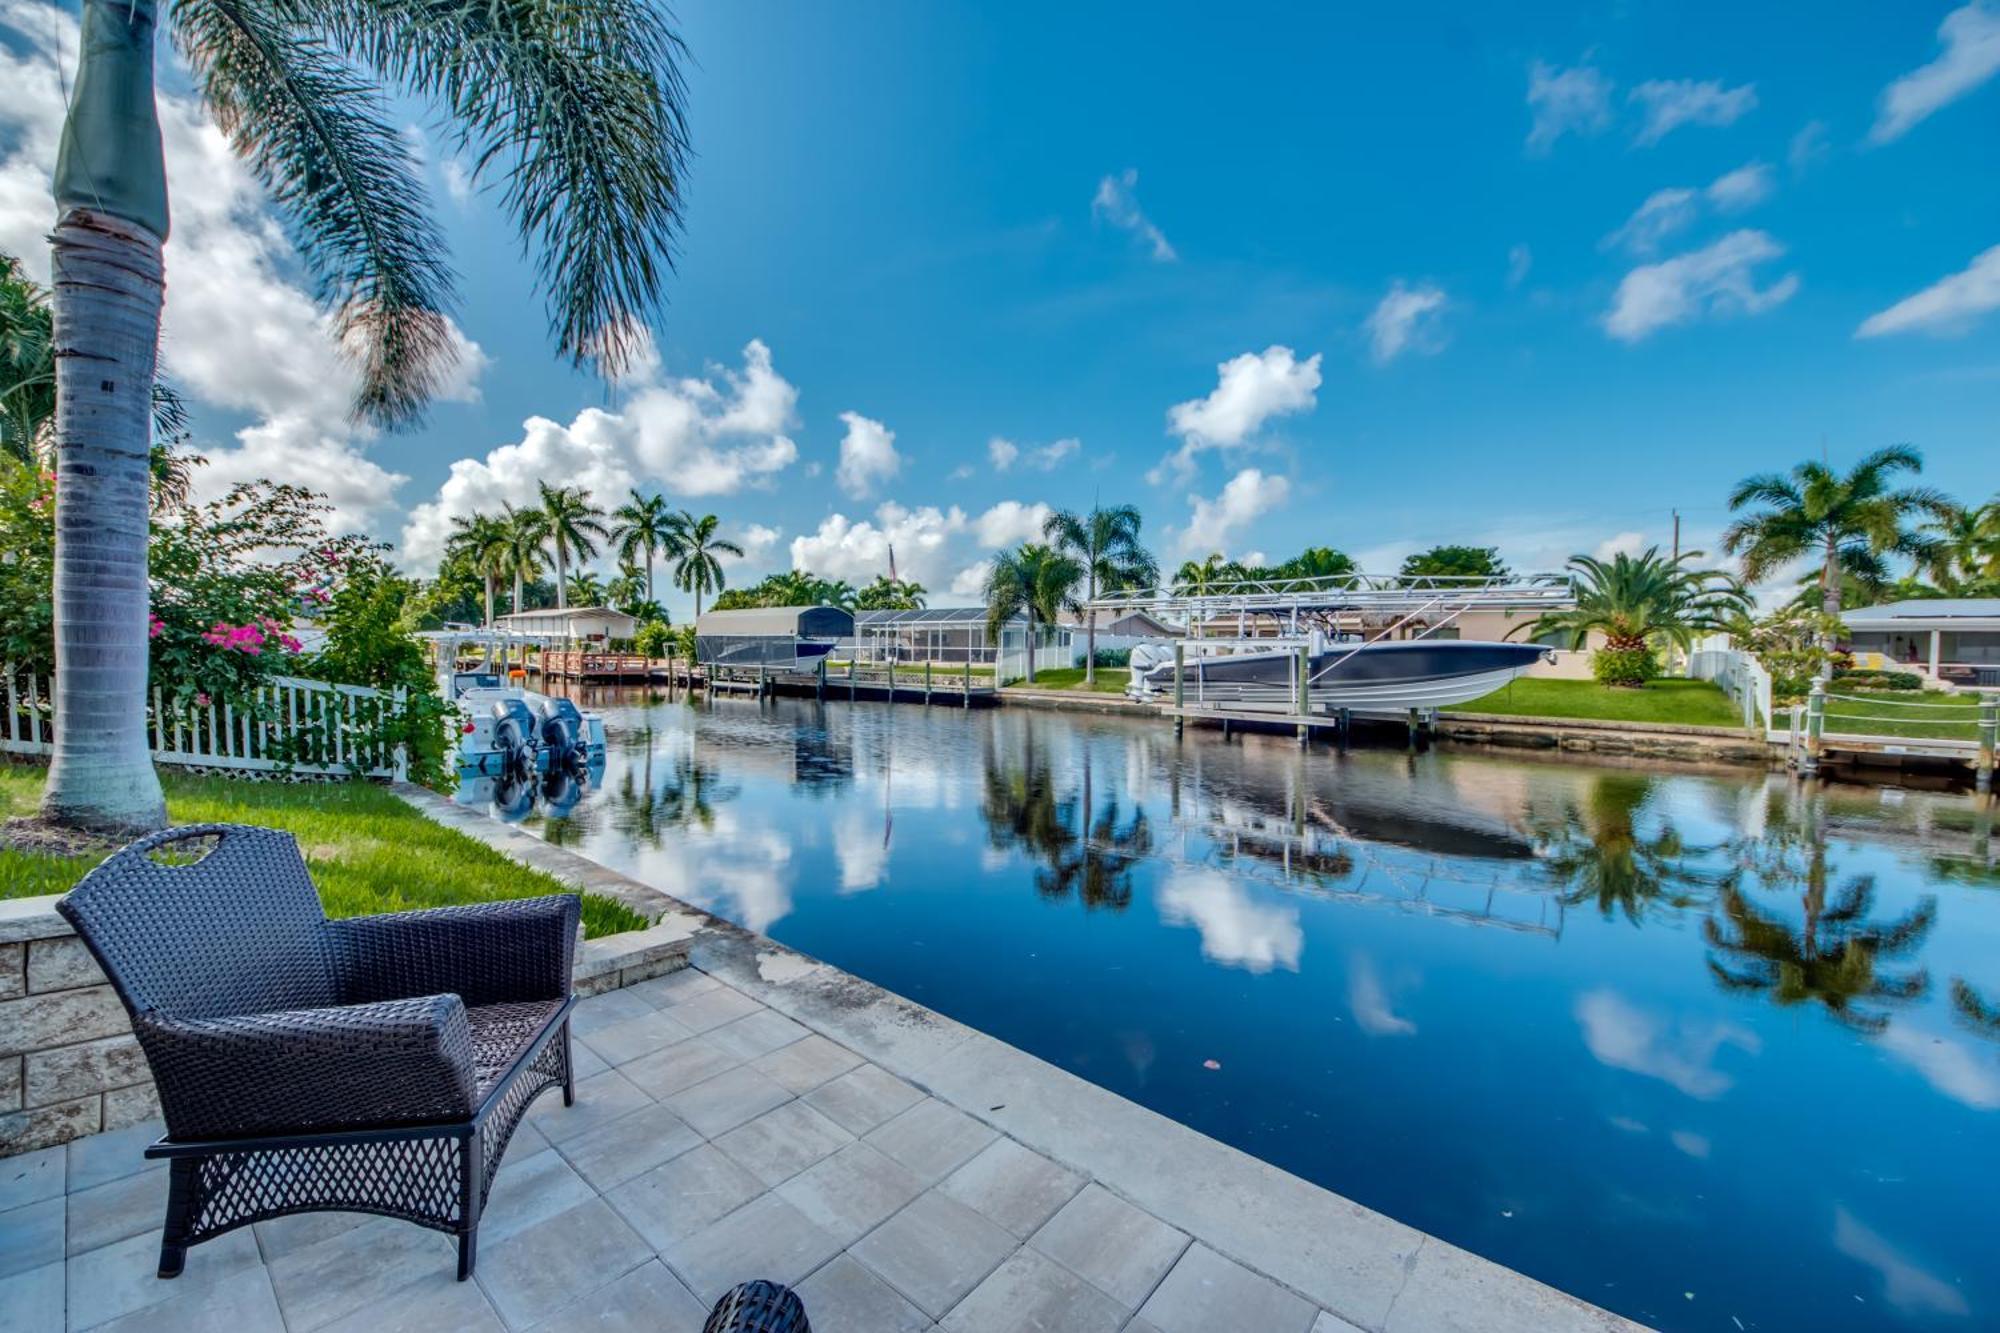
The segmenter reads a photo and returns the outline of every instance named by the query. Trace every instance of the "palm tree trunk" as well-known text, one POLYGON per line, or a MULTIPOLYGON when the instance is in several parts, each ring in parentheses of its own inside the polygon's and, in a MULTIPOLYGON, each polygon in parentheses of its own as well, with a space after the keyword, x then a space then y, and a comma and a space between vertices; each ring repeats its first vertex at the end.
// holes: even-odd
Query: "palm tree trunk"
POLYGON ((512 611, 517 614, 523 610, 524 586, 523 575, 518 564, 513 572, 512 593, 512 611))
MULTIPOLYGON (((1839 617, 1842 600, 1839 573, 1837 544, 1829 537, 1821 574, 1822 614, 1835 619, 1839 617)), ((1837 648, 1838 639, 1830 627, 1822 637, 1826 658, 1818 674, 1823 679, 1830 680, 1833 673, 1833 656, 1837 648)))
POLYGON ((1090 603, 1086 609, 1086 635, 1087 649, 1085 683, 1086 691, 1095 685, 1095 609, 1094 605, 1097 582, 1095 568, 1090 571, 1087 586, 1090 603))
POLYGON ((566 544, 559 533, 555 541, 557 561, 557 610, 566 610, 567 602, 567 575, 566 544))
POLYGON ((1026 683, 1032 686, 1035 682, 1035 652, 1036 648, 1035 635, 1035 613, 1031 603, 1026 612, 1027 620, 1026 625, 1025 656, 1026 683))
POLYGON ((149 587, 147 575, 152 393, 164 292, 161 237, 134 222, 74 207, 61 216, 53 236, 54 310, 57 376, 57 497, 54 596, 56 691, 53 758, 42 802, 43 817, 63 823, 124 831, 163 828, 167 814, 146 737, 149 587))
POLYGON ((484 598, 485 626, 489 629, 493 628, 495 624, 494 602, 495 598, 495 579, 493 573, 490 569, 484 572, 484 598))

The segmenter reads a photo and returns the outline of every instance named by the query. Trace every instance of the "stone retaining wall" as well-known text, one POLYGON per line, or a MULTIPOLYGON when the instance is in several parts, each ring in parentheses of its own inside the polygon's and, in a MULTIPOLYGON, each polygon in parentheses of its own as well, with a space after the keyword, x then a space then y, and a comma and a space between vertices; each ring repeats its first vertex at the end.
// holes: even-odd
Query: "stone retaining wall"
POLYGON ((124 1009, 82 943, 53 909, 55 896, 0 902, 0 1157, 138 1123, 159 1114, 157 1096, 124 1009))
MULTIPOLYGON (((125 1011, 87 949, 54 908, 58 895, 0 902, 0 1158, 139 1123, 160 1114, 156 1091, 125 1011)), ((585 941, 578 950, 573 984, 580 997, 627 986, 685 966, 696 923, 683 914, 649 928, 585 941)))

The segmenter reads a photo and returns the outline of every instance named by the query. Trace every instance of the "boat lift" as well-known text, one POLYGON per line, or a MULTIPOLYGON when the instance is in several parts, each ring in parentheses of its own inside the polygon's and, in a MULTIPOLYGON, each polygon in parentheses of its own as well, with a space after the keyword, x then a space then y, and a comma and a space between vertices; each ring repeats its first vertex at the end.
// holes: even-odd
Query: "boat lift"
POLYGON ((1297 637, 1314 627, 1330 634, 1423 622, 1428 632, 1471 610, 1542 613, 1575 605, 1569 576, 1557 572, 1501 577, 1357 574, 1292 578, 1250 578, 1209 587, 1181 582, 1103 593, 1089 604, 1093 610, 1114 615, 1141 611, 1164 623, 1184 625, 1191 639, 1206 638, 1205 628, 1235 618, 1237 639, 1246 639, 1268 622, 1276 632, 1266 637, 1297 637))

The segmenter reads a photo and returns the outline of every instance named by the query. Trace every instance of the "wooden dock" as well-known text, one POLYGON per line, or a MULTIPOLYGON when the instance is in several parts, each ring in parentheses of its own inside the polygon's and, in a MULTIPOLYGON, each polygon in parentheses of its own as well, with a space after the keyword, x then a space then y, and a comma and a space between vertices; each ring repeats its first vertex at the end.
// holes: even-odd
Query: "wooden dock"
POLYGON ((673 666, 673 658, 649 658, 635 653, 564 650, 552 650, 540 653, 533 667, 549 678, 609 683, 642 683, 666 679, 673 666))

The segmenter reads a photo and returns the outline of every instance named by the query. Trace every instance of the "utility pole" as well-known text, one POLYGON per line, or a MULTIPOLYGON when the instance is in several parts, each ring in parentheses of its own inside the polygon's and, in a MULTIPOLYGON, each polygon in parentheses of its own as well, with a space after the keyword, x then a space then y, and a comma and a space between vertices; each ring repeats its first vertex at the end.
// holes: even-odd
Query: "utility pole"
POLYGON ((1672 546, 1673 559, 1677 562, 1680 554, 1680 531, 1681 527, 1680 516, 1676 507, 1672 512, 1673 533, 1672 546))

